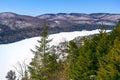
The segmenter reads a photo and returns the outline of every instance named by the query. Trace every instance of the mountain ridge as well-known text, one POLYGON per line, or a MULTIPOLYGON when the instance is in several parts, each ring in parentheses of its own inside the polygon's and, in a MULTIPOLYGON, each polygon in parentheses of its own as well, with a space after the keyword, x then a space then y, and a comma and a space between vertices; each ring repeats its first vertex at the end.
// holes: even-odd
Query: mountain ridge
POLYGON ((9 43, 17 41, 28 38, 32 37, 39 36, 43 25, 44 20, 46 19, 47 27, 49 35, 50 34, 62 32, 78 31, 87 30, 94 30, 99 28, 101 24, 104 24, 105 29, 112 29, 114 25, 118 24, 117 23, 120 19, 120 14, 102 13, 93 13, 89 14, 81 13, 64 13, 50 14, 46 14, 35 16, 35 17, 27 15, 22 15, 10 12, 3 12, 5 13, 0 13, 0 42, 1 44, 5 43, 9 43))

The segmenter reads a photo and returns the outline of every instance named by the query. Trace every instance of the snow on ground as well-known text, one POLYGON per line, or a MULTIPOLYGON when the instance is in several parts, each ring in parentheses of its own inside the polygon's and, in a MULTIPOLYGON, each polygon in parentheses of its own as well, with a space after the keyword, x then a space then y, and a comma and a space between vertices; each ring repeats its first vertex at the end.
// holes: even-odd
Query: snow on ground
MULTIPOLYGON (((26 39, 18 42, 7 44, 0 45, 0 54, 1 52, 0 57, 0 80, 5 80, 5 77, 7 73, 10 69, 14 69, 13 65, 14 67, 17 63, 17 62, 21 61, 20 62, 25 60, 28 64, 32 57, 33 56, 31 51, 30 50, 30 49, 34 49, 35 48, 35 44, 37 44, 37 40, 41 39, 38 37, 33 37, 35 38, 26 39)), ((54 40, 49 44, 53 45, 56 45, 60 43, 62 41, 68 41, 74 39, 75 37, 82 36, 90 35, 99 33, 99 31, 98 30, 95 30, 91 31, 81 31, 67 32, 63 32, 55 34, 50 35, 49 38, 54 40)), ((107 30, 108 33, 111 30, 107 30)))

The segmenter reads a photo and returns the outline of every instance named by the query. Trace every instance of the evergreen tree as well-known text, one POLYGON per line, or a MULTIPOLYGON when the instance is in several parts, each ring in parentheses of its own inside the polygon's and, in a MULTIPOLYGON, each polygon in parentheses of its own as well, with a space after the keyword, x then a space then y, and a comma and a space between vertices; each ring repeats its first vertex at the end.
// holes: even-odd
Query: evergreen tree
POLYGON ((68 53, 67 59, 64 61, 63 70, 63 75, 62 73, 63 77, 63 80, 69 80, 70 79, 70 75, 71 71, 70 71, 73 63, 77 60, 78 59, 76 59, 79 53, 78 52, 79 50, 75 42, 74 41, 70 41, 66 49, 65 50, 66 53, 68 53))
POLYGON ((34 59, 33 57, 29 67, 30 74, 31 80, 55 80, 53 79, 52 79, 55 73, 55 72, 57 65, 57 60, 56 62, 57 57, 55 53, 51 48, 49 45, 49 43, 52 41, 48 39, 48 36, 46 26, 46 22, 44 22, 44 26, 42 31, 41 34, 41 38, 42 39, 38 40, 39 46, 36 46, 36 51, 33 51, 34 55, 34 59))
POLYGON ((120 20, 116 26, 115 25, 109 37, 110 43, 112 46, 114 43, 114 41, 116 37, 119 37, 120 39, 120 20))
POLYGON ((118 36, 114 41, 114 43, 112 47, 111 48, 111 49, 107 55, 103 57, 99 60, 99 69, 97 73, 97 79, 100 80, 119 80, 120 78, 120 42, 118 36))
POLYGON ((89 80, 91 75, 95 75, 95 68, 93 68, 97 65, 93 63, 95 59, 95 54, 91 51, 93 51, 95 50, 90 48, 92 48, 92 46, 95 47, 93 45, 91 46, 91 44, 89 44, 93 41, 89 40, 87 41, 86 41, 83 47, 80 48, 82 49, 80 49, 78 58, 76 58, 77 60, 72 64, 70 76, 72 76, 70 78, 74 80, 80 80, 78 79, 85 80, 89 80))
POLYGON ((107 34, 106 34, 104 29, 103 28, 100 30, 100 34, 94 36, 93 38, 85 40, 84 44, 79 50, 77 54, 78 54, 76 59, 74 63, 72 64, 70 76, 71 76, 71 79, 76 80, 82 79, 83 80, 89 80, 93 78, 96 78, 94 77, 98 74, 96 73, 98 69, 98 64, 99 58, 105 55, 106 53, 107 55, 108 47, 108 38, 107 34))
POLYGON ((15 80, 16 79, 16 75, 14 71, 11 70, 7 73, 6 78, 9 80, 15 80))

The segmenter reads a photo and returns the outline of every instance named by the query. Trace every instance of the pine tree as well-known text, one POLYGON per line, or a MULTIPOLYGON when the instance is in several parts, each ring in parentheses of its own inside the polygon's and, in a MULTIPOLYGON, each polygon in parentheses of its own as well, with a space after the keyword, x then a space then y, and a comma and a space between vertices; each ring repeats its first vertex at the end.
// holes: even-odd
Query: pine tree
POLYGON ((55 80, 51 78, 55 75, 54 74, 57 66, 57 60, 56 62, 57 57, 55 53, 51 48, 49 44, 49 43, 52 41, 48 39, 48 37, 46 25, 46 20, 44 23, 43 31, 42 29, 41 35, 41 39, 39 41, 38 39, 39 46, 36 46, 36 51, 33 51, 34 55, 34 59, 33 57, 29 67, 30 74, 31 80, 55 80))

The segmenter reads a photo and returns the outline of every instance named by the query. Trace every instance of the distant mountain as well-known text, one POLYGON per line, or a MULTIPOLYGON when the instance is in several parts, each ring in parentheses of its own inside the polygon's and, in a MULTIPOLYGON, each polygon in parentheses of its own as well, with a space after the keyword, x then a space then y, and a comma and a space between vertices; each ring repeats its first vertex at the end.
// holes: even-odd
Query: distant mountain
POLYGON ((49 34, 61 32, 65 32, 66 31, 68 32, 73 31, 90 30, 98 29, 102 23, 105 27, 107 29, 112 29, 112 28, 120 19, 120 14, 116 14, 102 13, 86 14, 80 13, 67 13, 49 14, 45 14, 34 17, 25 15, 20 15, 15 13, 7 12, 3 12, 5 13, 0 13, 0 43, 9 43, 13 42, 27 38, 38 36, 40 35, 40 32, 42 28, 44 19, 46 19, 47 23, 47 27, 48 31, 49 34))

